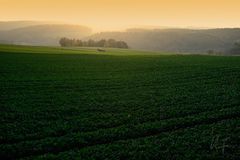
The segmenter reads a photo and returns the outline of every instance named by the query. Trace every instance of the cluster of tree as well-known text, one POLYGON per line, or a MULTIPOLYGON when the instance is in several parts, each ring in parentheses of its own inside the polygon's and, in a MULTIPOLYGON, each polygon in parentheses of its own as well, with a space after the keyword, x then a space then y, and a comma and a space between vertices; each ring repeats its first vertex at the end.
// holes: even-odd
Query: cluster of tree
POLYGON ((129 48, 126 42, 122 41, 117 41, 113 39, 107 39, 109 40, 104 39, 97 41, 90 39, 88 41, 78 40, 80 39, 75 39, 61 38, 59 42, 62 47, 72 47, 76 46, 81 47, 102 47, 119 48, 129 48))

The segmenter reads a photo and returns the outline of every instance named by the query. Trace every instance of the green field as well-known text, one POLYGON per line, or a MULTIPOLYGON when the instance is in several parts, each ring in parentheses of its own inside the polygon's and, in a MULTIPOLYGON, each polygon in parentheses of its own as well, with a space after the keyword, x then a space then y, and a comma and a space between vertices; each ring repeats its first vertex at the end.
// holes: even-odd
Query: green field
POLYGON ((138 51, 109 49, 102 54, 93 49, 34 47, 0 45, 0 52, 0 152, 0 159, 68 159, 99 160, 110 159, 115 160, 119 159, 123 160, 132 159, 137 160, 170 159, 238 159, 240 155, 240 57, 187 55, 171 55, 138 51))

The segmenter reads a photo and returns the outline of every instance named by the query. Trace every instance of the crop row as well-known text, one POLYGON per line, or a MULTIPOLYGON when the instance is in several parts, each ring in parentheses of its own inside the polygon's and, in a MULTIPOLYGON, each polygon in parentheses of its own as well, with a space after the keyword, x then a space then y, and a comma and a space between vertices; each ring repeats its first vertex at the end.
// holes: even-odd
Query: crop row
POLYGON ((217 112, 215 111, 203 113, 198 115, 188 116, 183 118, 179 118, 146 123, 138 125, 126 125, 114 128, 98 130, 94 132, 78 133, 71 133, 61 137, 52 138, 48 138, 40 140, 32 141, 27 141, 15 144, 7 145, 0 145, 0 156, 8 159, 20 158, 35 155, 39 155, 49 153, 57 153, 69 150, 76 148, 81 148, 94 145, 101 144, 111 143, 114 141, 132 139, 143 137, 151 136, 159 134, 163 132, 167 132, 185 128, 192 127, 203 124, 209 124, 228 119, 232 119, 238 117, 240 113, 239 107, 240 106, 228 109, 224 109, 217 112))
POLYGON ((172 131, 174 132, 165 132, 158 135, 134 139, 130 139, 117 141, 107 144, 98 145, 87 147, 80 149, 75 149, 63 152, 57 154, 47 153, 43 155, 39 156, 31 156, 24 159, 34 159, 38 160, 47 159, 49 160, 54 159, 72 159, 70 160, 77 159, 91 160, 100 159, 119 160, 123 159, 136 160, 171 159, 182 159, 180 160, 189 159, 238 159, 240 155, 240 145, 239 147, 240 139, 239 135, 240 133, 240 129, 239 127, 240 119, 224 120, 220 122, 211 124, 205 124, 193 127, 194 128, 188 128, 172 131))
MULTIPOLYGON (((50 136, 61 136, 67 133, 72 132, 79 132, 77 131, 85 132, 92 131, 103 128, 110 128, 118 126, 126 123, 131 121, 135 124, 156 120, 167 119, 175 117, 182 117, 188 115, 200 113, 206 110, 211 110, 224 108, 233 106, 239 104, 239 102, 235 97, 238 96, 238 93, 234 93, 234 97, 231 97, 225 99, 221 96, 213 102, 212 97, 208 97, 208 94, 215 94, 216 90, 209 90, 207 94, 199 92, 192 94, 192 101, 189 96, 187 104, 184 99, 183 101, 181 96, 184 96, 184 91, 182 95, 176 95, 173 97, 168 96, 169 91, 165 93, 165 97, 176 101, 178 103, 169 104, 168 99, 164 100, 164 94, 161 98, 162 102, 157 102, 157 104, 152 104, 150 108, 146 108, 143 106, 149 106, 143 104, 137 107, 128 108, 128 106, 124 107, 124 103, 130 104, 130 103, 118 101, 114 108, 112 108, 113 105, 105 106, 102 108, 98 106, 95 111, 93 111, 94 107, 91 107, 91 112, 89 109, 82 113, 77 111, 78 115, 76 116, 63 110, 64 115, 60 116, 57 122, 55 117, 52 122, 50 117, 54 116, 58 116, 59 111, 45 112, 42 113, 44 119, 38 119, 40 113, 39 112, 34 116, 28 113, 23 114, 27 116, 21 116, 24 118, 28 117, 26 120, 22 119, 18 125, 18 122, 7 124, 9 123, 2 124, 6 129, 10 127, 15 129, 13 133, 9 133, 5 136, 0 137, 2 143, 11 143, 19 141, 29 140, 34 139, 39 139, 50 136), (30 130, 35 132, 33 134, 24 132, 23 136, 21 133, 21 127, 23 127, 22 130, 25 131, 24 127, 32 129, 30 130), (121 111, 118 113, 111 112, 112 109, 116 110, 115 108, 121 108, 121 111), (44 129, 37 128, 40 126, 44 127, 44 129), (194 99, 194 97, 199 97, 199 99, 194 99), (230 99, 231 103, 229 105, 228 103, 230 99), (108 112, 102 112, 103 109, 108 112), (99 107, 101 110, 98 111, 99 107), (196 106, 196 101, 198 101, 196 106), (212 101, 210 104, 210 100, 212 101)), ((61 108, 58 110, 61 111, 61 108)), ((136 104, 132 105, 135 106, 136 104)))
MULTIPOLYGON (((12 134, 5 132, 9 135, 0 137, 2 143, 7 143, 24 140, 33 139, 37 139, 48 136, 63 135, 68 132, 80 130, 84 132, 102 128, 111 128, 123 124, 127 121, 137 121, 132 118, 138 119, 138 113, 144 115, 144 120, 140 119, 140 123, 145 121, 175 117, 183 116, 187 114, 191 114, 200 112, 207 109, 216 108, 212 105, 217 105, 218 102, 221 102, 220 108, 227 104, 230 100, 231 102, 230 106, 239 103, 235 97, 238 96, 238 92, 234 93, 232 92, 237 89, 235 84, 233 89, 225 87, 233 93, 232 98, 230 94, 225 98, 223 98, 224 95, 219 96, 218 99, 211 97, 215 92, 218 93, 224 94, 224 88, 214 89, 212 83, 204 85, 208 91, 208 95, 204 92, 199 92, 193 93, 190 97, 189 95, 195 87, 194 88, 196 82, 191 81, 191 83, 188 83, 182 86, 176 86, 176 84, 168 88, 160 88, 156 87, 155 89, 157 93, 151 97, 154 100, 153 103, 146 101, 140 105, 139 105, 139 99, 130 99, 135 102, 132 106, 140 106, 131 108, 131 102, 127 100, 123 101, 117 97, 112 102, 108 99, 107 103, 102 104, 99 102, 91 106, 85 107, 73 108, 77 116, 71 114, 71 109, 69 113, 64 107, 58 107, 57 110, 46 112, 47 108, 42 113, 38 110, 34 111, 34 109, 30 112, 37 112, 32 114, 27 112, 22 115, 20 113, 10 112, 2 112, 1 117, 6 120, 11 117, 14 119, 13 123, 3 123, 2 125, 5 129, 12 128, 16 128, 12 134), (21 133, 21 127, 23 131, 28 128, 35 133, 33 134, 24 132, 23 136, 21 133), (175 92, 175 86, 181 91, 182 95, 172 94, 175 92), (205 106, 205 108, 201 107, 197 108, 193 106, 198 101, 198 106, 205 106), (129 119, 128 115, 131 114, 133 109, 136 116, 132 115, 129 119), (183 100, 184 95, 188 96, 187 103, 186 105, 186 100, 183 100), (200 97, 201 101, 199 101, 193 97, 200 97), (160 112, 160 108, 164 108, 164 112, 160 112), (160 89, 161 90, 160 95, 156 95, 160 89), (151 105, 151 109, 142 106, 148 106, 151 105), (39 126, 44 126, 45 128, 41 130, 39 126), (91 120, 94 123, 85 123, 91 120), (160 101, 156 98, 161 97, 160 101), (184 88, 187 84, 188 88, 184 88), (114 101, 118 101, 117 103, 113 103, 114 101), (94 114, 94 118, 90 117, 94 114), (171 99, 171 104, 168 103, 171 99), (212 87, 214 90, 210 91, 212 87), (160 113, 158 114, 152 114, 154 113, 160 113), (57 122, 56 119, 60 119, 57 122)), ((117 91, 120 93, 116 93, 115 92, 107 92, 105 96, 111 95, 115 98, 114 94, 119 95, 122 91, 117 91)), ((145 94, 151 95, 151 93, 146 92, 147 90, 151 91, 148 86, 146 89, 145 94)), ((136 91, 128 89, 127 92, 136 92, 136 91)), ((138 96, 144 96, 143 94, 138 96)))

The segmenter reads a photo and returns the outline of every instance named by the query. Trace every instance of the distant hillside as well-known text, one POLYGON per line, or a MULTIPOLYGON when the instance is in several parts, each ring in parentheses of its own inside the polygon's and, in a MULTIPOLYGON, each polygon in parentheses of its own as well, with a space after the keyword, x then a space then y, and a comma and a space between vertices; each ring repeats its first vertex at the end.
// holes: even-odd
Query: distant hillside
POLYGON ((205 53, 211 50, 215 52, 227 53, 233 46, 235 42, 240 40, 240 29, 207 29, 203 30, 181 29, 154 29, 150 30, 144 29, 130 29, 125 32, 104 32, 92 35, 93 36, 87 37, 95 40, 104 39, 110 39, 108 38, 118 39, 127 42, 130 47, 134 49, 148 50, 157 51, 184 52, 197 53, 205 53))
POLYGON ((82 38, 91 35, 91 29, 87 27, 83 26, 75 25, 50 24, 52 25, 46 24, 48 25, 36 25, 19 28, 5 31, 0 31, 0 42, 10 43, 19 44, 40 45, 58 45, 58 43, 59 39, 63 37, 76 38, 82 38))
POLYGON ((15 29, 25 27, 36 25, 40 25, 47 24, 50 22, 35 21, 0 21, 0 31, 3 31, 15 29))
POLYGON ((126 42, 130 48, 140 50, 161 51, 181 53, 189 52, 190 53, 205 53, 207 52, 212 54, 227 53, 231 53, 238 54, 238 48, 233 44, 240 41, 240 28, 230 29, 231 28, 221 29, 172 29, 168 28, 150 29, 129 29, 123 32, 105 32, 94 34, 92 34, 91 29, 84 26, 75 25, 53 24, 49 24, 52 22, 18 21, 13 21, 11 22, 0 22, 0 43, 13 44, 38 45, 59 45, 59 41, 62 37, 66 37, 70 39, 81 39, 86 41, 90 39, 96 40, 105 39, 114 39, 126 42))

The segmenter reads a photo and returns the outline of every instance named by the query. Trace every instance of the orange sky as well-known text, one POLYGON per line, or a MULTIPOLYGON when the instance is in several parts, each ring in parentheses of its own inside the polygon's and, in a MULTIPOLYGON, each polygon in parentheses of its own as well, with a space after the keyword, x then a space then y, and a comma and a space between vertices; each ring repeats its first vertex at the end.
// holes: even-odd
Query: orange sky
POLYGON ((56 21, 88 25, 95 28, 102 29, 121 29, 125 27, 131 27, 139 25, 152 26, 192 27, 240 27, 240 0, 0 0, 0 21, 7 20, 33 20, 56 21))

